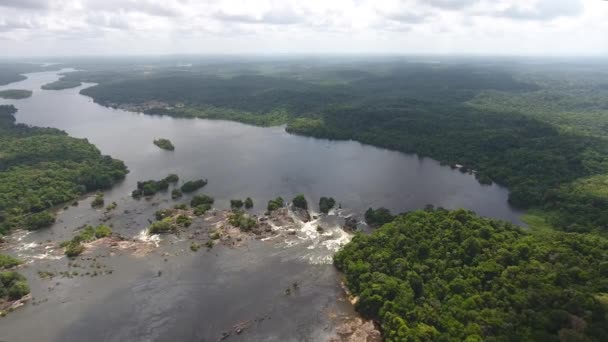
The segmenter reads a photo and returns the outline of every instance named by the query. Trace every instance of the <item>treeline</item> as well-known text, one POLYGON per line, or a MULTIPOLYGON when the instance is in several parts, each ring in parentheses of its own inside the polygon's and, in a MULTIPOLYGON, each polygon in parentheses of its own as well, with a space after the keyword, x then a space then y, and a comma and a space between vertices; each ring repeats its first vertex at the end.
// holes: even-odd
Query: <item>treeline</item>
POLYGON ((14 228, 39 229, 54 223, 54 214, 49 210, 53 207, 70 201, 85 193, 108 188, 125 177, 128 171, 123 162, 101 154, 97 148, 86 140, 69 137, 66 133, 57 129, 33 127, 15 123, 16 108, 12 106, 0 106, 0 235, 14 228))
POLYGON ((512 224, 478 217, 474 213, 463 210, 450 211, 429 209, 401 215, 369 235, 359 234, 335 256, 335 265, 344 272, 349 289, 360 299, 355 306, 361 313, 380 322, 387 341, 566 341, 604 341, 608 339, 608 310, 604 293, 608 292, 608 241, 596 236, 556 232, 528 234, 512 224))

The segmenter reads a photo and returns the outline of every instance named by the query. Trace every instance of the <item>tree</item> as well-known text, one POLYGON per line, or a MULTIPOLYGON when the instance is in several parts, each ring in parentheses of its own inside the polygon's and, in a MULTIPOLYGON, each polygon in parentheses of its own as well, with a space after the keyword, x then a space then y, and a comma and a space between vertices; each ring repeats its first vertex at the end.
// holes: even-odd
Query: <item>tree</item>
POLYGON ((281 208, 285 206, 284 201, 281 197, 278 197, 274 199, 269 201, 267 206, 267 210, 269 211, 273 211, 281 208))
POLYGON ((292 201, 292 205, 296 208, 307 210, 308 208, 307 200, 305 198, 303 194, 300 194, 295 197, 294 197, 292 201))
POLYGON ((319 207, 321 212, 326 214, 334 207, 336 202, 335 201, 332 197, 326 198, 328 197, 321 197, 319 203, 319 207))
POLYGON ((370 207, 365 213, 365 220, 367 224, 373 227, 377 227, 390 222, 395 218, 388 209, 382 207, 374 210, 370 207))
POLYGON ((244 205, 243 201, 239 199, 232 199, 231 201, 230 199, 231 208, 234 209, 241 209, 244 205))

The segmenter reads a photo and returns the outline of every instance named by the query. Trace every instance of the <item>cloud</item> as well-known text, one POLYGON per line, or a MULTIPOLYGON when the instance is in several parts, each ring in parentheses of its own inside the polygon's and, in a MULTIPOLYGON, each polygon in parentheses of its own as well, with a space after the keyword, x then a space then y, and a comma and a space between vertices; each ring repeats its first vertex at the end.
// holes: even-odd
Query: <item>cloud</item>
POLYGON ((84 0, 83 4, 84 10, 89 10, 111 12, 137 12, 153 16, 166 17, 177 17, 182 14, 180 2, 145 0, 84 0))
POLYGON ((0 0, 0 7, 18 8, 27 9, 45 9, 50 7, 48 0, 0 0))
POLYGON ((531 6, 515 5, 511 5, 504 9, 498 11, 493 14, 494 16, 499 17, 517 20, 552 20, 561 17, 570 17, 582 14, 584 7, 581 0, 539 0, 531 6))
POLYGON ((29 29, 33 27, 30 23, 19 20, 3 20, 5 21, 0 21, 0 32, 7 32, 15 30, 24 29, 29 29))
POLYGON ((471 6, 479 2, 479 0, 426 0, 425 3, 438 8, 450 10, 458 10, 466 8, 471 6))
POLYGON ((608 53, 608 44, 604 36, 608 30, 608 1, 594 0, 45 0, 0 0, 0 39, 4 39, 2 46, 6 54, 154 53, 259 52, 333 52, 486 53, 563 53, 608 53))
POLYGON ((129 20, 123 16, 107 13, 96 13, 88 16, 86 20, 87 23, 95 27, 126 30, 129 29, 129 20))
POLYGON ((220 11, 215 13, 214 18, 221 21, 242 23, 249 24, 259 24, 282 25, 289 25, 301 22, 303 20, 297 14, 287 11, 277 11, 273 10, 259 14, 233 13, 233 14, 220 11))

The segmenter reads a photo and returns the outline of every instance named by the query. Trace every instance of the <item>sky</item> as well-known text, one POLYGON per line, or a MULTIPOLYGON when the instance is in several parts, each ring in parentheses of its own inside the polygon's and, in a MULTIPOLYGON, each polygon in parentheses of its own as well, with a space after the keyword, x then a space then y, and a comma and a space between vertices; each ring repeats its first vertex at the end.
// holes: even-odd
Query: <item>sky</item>
POLYGON ((0 56, 138 55, 155 54, 447 54, 470 55, 531 55, 608 56, 608 1, 604 0, 287 0, 17 0, 0 0, 0 56))

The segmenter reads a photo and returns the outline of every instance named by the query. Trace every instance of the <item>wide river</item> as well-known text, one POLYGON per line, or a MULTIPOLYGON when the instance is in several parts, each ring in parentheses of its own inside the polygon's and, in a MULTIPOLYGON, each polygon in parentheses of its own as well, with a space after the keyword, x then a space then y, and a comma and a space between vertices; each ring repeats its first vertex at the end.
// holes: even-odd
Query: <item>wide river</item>
MULTIPOLYGON (((162 178, 171 173, 177 173, 182 180, 204 178, 210 182, 203 191, 216 199, 215 207, 228 208, 230 198, 252 198, 261 211, 268 200, 277 196, 289 199, 302 192, 316 211, 320 196, 333 196, 344 208, 343 214, 361 215, 366 208, 384 206, 396 212, 418 209, 430 204, 450 209, 467 207, 481 215, 520 223, 520 213, 508 206, 508 189, 495 185, 480 185, 473 176, 440 165, 437 161, 348 141, 333 141, 290 135, 281 127, 263 128, 233 122, 151 116, 100 106, 78 92, 84 87, 58 91, 41 90, 40 86, 58 79, 58 72, 27 74, 27 80, 0 87, 0 89, 33 89, 33 97, 21 100, 0 100, 0 104, 13 104, 18 108, 17 121, 31 125, 56 127, 75 137, 86 138, 104 153, 124 161, 130 170, 126 180, 105 193, 107 203, 115 200, 121 209, 130 209, 112 219, 114 230, 133 237, 148 225, 155 209, 146 201, 135 201, 129 197, 137 181, 162 178), (153 139, 169 138, 177 148, 172 152, 164 151, 152 144, 153 139)), ((335 317, 352 315, 352 307, 336 300, 341 297, 338 275, 330 263, 335 244, 308 231, 298 243, 268 245, 256 240, 244 249, 215 248, 205 255, 180 251, 180 257, 168 259, 158 253, 137 260, 126 256, 106 259, 104 267, 114 267, 114 274, 96 279, 38 279, 37 271, 44 267, 63 270, 68 261, 41 258, 23 269, 31 285, 35 306, 31 303, 0 320, 0 341, 180 341, 184 340, 217 341, 222 333, 241 321, 255 321, 255 326, 242 335, 232 335, 229 340, 293 341, 326 339, 334 328, 323 315, 335 317), (302 285, 297 296, 284 297, 283 290, 295 281, 302 285)), ((48 240, 58 241, 70 239, 75 228, 83 224, 100 222, 102 215, 86 204, 59 214, 58 223, 48 230, 27 235, 19 239, 20 246, 11 252, 25 258, 35 256, 27 249, 48 240)), ((338 227, 331 237, 340 242, 346 237, 338 227)), ((161 205, 170 201, 164 196, 159 199, 161 205)))

